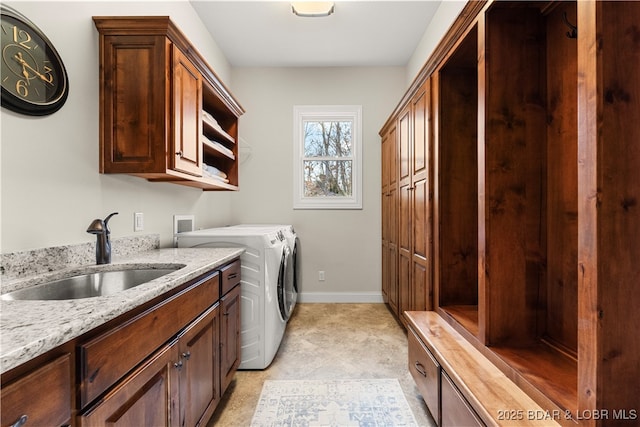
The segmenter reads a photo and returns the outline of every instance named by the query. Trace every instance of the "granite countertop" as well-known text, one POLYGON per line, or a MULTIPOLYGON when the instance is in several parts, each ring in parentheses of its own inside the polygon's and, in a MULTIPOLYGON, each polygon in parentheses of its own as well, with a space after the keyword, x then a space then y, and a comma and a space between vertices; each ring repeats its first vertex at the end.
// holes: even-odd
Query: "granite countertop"
POLYGON ((147 264, 185 265, 180 269, 146 283, 113 295, 71 300, 45 301, 0 301, 0 374, 71 340, 120 315, 204 273, 239 257, 244 248, 194 248, 152 250, 121 257, 114 257, 112 264, 105 266, 93 266, 75 267, 12 281, 1 283, 3 293, 74 274, 82 273, 89 269, 117 269, 123 265, 130 267, 142 267, 147 264))

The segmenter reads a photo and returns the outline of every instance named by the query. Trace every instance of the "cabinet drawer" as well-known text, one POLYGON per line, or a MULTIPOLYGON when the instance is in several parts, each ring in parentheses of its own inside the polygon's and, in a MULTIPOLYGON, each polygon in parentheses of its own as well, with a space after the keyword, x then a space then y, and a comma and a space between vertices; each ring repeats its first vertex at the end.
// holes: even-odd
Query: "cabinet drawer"
POLYGON ((177 294, 108 332, 102 334, 80 346, 80 386, 81 408, 92 401, 118 380, 180 331, 186 325, 219 300, 219 276, 216 272, 177 294))
POLYGON ((1 398, 1 426, 12 425, 26 415, 26 426, 62 425, 69 424, 71 420, 71 370, 70 355, 67 354, 56 359, 22 377, 6 386, 3 383, 1 398))
POLYGON ((224 295, 230 291, 235 286, 240 283, 241 273, 241 265, 240 260, 237 260, 224 267, 220 270, 221 274, 221 295, 224 295))
POLYGON ((441 381, 442 405, 441 418, 441 427, 455 427, 464 426, 468 427, 479 426, 481 427, 485 425, 478 417, 473 409, 469 405, 465 398, 461 394, 446 373, 442 370, 441 381))
POLYGON ((433 357, 430 352, 420 341, 416 336, 413 330, 409 329, 408 338, 408 343, 409 369, 414 380, 434 420, 439 424, 439 396, 438 392, 440 387, 440 365, 433 357))

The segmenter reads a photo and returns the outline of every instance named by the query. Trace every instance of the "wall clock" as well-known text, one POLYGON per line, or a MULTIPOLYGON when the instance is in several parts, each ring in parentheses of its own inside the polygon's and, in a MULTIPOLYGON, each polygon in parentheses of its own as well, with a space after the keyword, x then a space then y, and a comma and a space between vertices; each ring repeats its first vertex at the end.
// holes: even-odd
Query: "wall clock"
POLYGON ((19 113, 38 116, 50 114, 60 109, 67 99, 69 88, 68 77, 62 60, 52 43, 38 27, 27 18, 14 9, 2 4, 1 9, 1 52, 2 56, 0 73, 2 106, 19 113))

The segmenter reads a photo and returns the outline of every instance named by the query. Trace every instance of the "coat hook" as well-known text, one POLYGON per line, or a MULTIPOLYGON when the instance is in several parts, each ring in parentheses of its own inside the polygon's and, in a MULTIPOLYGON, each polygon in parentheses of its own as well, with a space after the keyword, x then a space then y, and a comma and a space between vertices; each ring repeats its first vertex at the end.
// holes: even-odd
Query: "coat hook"
POLYGON ((567 14, 566 12, 563 12, 563 19, 564 23, 571 29, 566 34, 568 38, 577 38, 577 27, 573 25, 568 21, 567 14))

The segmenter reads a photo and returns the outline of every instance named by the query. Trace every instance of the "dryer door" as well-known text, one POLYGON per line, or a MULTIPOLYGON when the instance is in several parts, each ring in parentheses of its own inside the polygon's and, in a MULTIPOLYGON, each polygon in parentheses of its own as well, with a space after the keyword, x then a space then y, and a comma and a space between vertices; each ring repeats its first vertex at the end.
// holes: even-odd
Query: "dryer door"
POLYGON ((278 304, 281 316, 284 321, 287 321, 290 317, 294 302, 295 302, 293 288, 293 264, 291 261, 291 250, 285 245, 282 255, 278 277, 278 284, 277 288, 278 300, 278 304))

